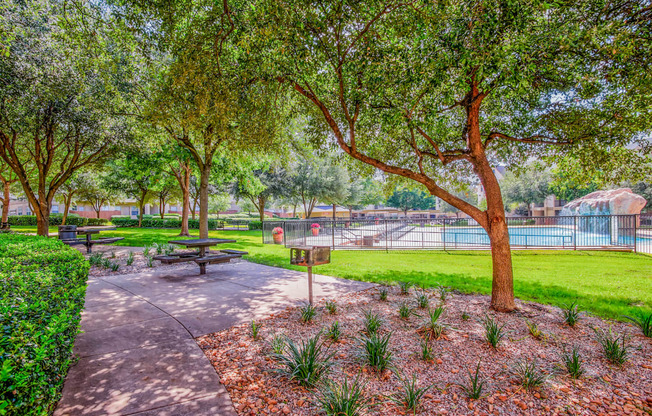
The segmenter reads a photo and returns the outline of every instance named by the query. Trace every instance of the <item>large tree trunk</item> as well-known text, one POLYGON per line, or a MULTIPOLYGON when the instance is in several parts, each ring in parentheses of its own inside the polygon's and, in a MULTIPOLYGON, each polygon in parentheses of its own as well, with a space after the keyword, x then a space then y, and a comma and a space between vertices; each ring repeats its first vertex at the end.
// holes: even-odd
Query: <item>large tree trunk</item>
POLYGON ((65 197, 64 198, 64 210, 62 218, 62 225, 66 225, 66 223, 71 203, 73 195, 72 193, 65 197))
POLYGON ((8 221, 8 216, 10 204, 10 183, 5 181, 4 186, 3 200, 2 217, 2 225, 4 226, 8 221))
POLYGON ((182 204, 183 202, 182 214, 181 229, 180 236, 190 236, 188 222, 189 218, 190 204, 190 196, 189 192, 190 182, 190 170, 186 170, 183 178, 182 195, 182 204))
POLYGON ((265 211, 266 202, 265 198, 258 197, 258 206, 260 221, 264 223, 265 211))
POLYGON ((101 205, 96 211, 96 218, 99 219, 101 215, 101 205))
POLYGON ((165 198, 161 197, 159 197, 159 204, 160 218, 163 219, 164 219, 165 200, 165 198))
POLYGON ((493 309, 502 312, 507 312, 511 311, 515 308, 513 286, 513 274, 511 252, 508 230, 506 222, 496 217, 497 221, 490 223, 490 232, 489 234, 491 243, 493 272, 492 281, 492 297, 491 304, 493 309))
MULTIPOLYGON (((468 139, 472 157, 472 163, 484 189, 487 206, 486 215, 486 222, 483 226, 488 234, 492 252, 492 260, 493 270, 491 307, 501 312, 509 312, 515 308, 513 286, 513 274, 509 236, 504 207, 500 186, 486 155, 481 136, 479 122, 479 112, 481 100, 473 99, 467 108, 467 123, 468 139)), ((471 93, 477 94, 475 86, 471 93)))
POLYGON ((37 234, 41 236, 49 237, 49 223, 50 205, 46 199, 44 198, 37 203, 39 204, 34 204, 34 213, 37 218, 37 234))
POLYGON ((142 223, 144 207, 145 203, 144 202, 146 197, 146 193, 143 193, 141 196, 140 200, 138 201, 139 205, 138 228, 142 227, 142 223))
POLYGON ((209 200, 208 189, 211 164, 209 160, 203 167, 200 178, 199 213, 199 238, 204 239, 208 238, 208 210, 209 200))

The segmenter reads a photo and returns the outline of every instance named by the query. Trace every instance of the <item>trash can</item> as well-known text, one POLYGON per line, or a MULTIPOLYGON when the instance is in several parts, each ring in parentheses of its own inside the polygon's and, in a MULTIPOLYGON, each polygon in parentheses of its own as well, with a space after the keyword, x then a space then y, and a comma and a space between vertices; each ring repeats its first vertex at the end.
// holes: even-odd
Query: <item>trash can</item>
POLYGON ((75 225, 59 225, 58 228, 58 238, 61 240, 65 240, 76 239, 77 237, 77 226, 75 225))
POLYGON ((366 247, 373 247, 374 245, 374 236, 363 236, 362 241, 362 245, 366 247))

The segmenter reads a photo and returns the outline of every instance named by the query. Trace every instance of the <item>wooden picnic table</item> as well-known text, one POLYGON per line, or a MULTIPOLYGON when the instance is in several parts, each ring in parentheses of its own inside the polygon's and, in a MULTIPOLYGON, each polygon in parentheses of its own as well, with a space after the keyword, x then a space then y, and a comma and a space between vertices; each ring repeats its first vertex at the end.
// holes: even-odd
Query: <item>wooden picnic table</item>
POLYGON ((197 239, 171 240, 167 242, 170 244, 180 245, 189 248, 198 248, 197 252, 193 253, 174 253, 170 255, 158 256, 153 258, 167 264, 194 261, 200 266, 200 274, 206 274, 206 265, 219 263, 230 262, 230 259, 239 258, 248 253, 244 251, 232 250, 221 250, 213 254, 210 252, 209 247, 227 243, 234 243, 238 241, 231 239, 225 239, 210 238, 206 239, 197 239))
POLYGON ((85 235, 86 239, 70 239, 62 240, 63 243, 70 245, 84 245, 87 249, 87 253, 92 253, 92 245, 97 244, 106 244, 118 241, 124 239, 123 237, 117 237, 103 238, 95 240, 92 240, 92 235, 99 234, 103 231, 117 230, 117 227, 113 226, 89 226, 85 227, 80 227, 75 230, 77 235, 85 235))

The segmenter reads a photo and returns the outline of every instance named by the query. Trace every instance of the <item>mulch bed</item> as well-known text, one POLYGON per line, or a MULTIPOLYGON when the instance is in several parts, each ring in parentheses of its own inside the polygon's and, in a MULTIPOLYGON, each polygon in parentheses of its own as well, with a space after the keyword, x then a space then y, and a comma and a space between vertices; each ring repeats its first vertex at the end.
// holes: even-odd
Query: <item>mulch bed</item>
MULTIPOLYGON (((360 347, 358 340, 362 327, 363 311, 371 310, 381 315, 384 321, 380 333, 392 332, 390 346, 394 355, 393 367, 405 377, 417 376, 421 386, 435 384, 424 397, 418 415, 538 414, 609 415, 613 414, 652 415, 652 341, 630 325, 585 315, 573 329, 562 322, 560 308, 517 301, 518 310, 510 314, 495 314, 489 311, 489 296, 453 293, 446 301, 446 310, 442 320, 451 327, 440 339, 430 341, 434 354, 432 361, 421 360, 421 339, 418 331, 424 322, 425 311, 417 309, 414 294, 402 295, 398 287, 390 287, 388 301, 379 301, 378 287, 337 298, 338 312, 332 316, 321 306, 313 324, 301 324, 298 308, 290 308, 259 322, 262 326, 260 339, 253 341, 249 324, 243 324, 218 333, 196 339, 219 374, 239 415, 277 414, 312 415, 321 413, 316 403, 317 389, 304 388, 277 371, 279 365, 271 356, 270 342, 275 335, 284 334, 296 341, 311 337, 337 320, 343 332, 342 340, 329 346, 335 354, 329 377, 337 382, 358 377, 366 383, 365 390, 372 403, 367 415, 391 415, 412 414, 386 398, 402 388, 396 371, 379 374, 365 366, 359 357, 360 347), (605 359, 592 327, 612 328, 615 333, 629 335, 630 358, 622 367, 611 364, 605 359), (518 360, 535 360, 539 369, 550 376, 542 387, 525 391, 511 371, 518 360), (480 320, 488 311, 504 324, 509 336, 495 350, 486 342, 480 320), (562 351, 573 346, 579 347, 586 373, 576 381, 567 375, 560 358, 562 351), (457 384, 468 381, 468 371, 474 371, 478 362, 487 382, 481 399, 469 400, 457 384), (398 305, 405 300, 411 301, 420 315, 403 320, 398 317, 398 305), (530 336, 525 319, 536 322, 545 335, 540 340, 530 336), (461 319, 464 312, 471 317, 467 320, 461 319)), ((429 290, 432 307, 441 303, 437 293, 429 290)))

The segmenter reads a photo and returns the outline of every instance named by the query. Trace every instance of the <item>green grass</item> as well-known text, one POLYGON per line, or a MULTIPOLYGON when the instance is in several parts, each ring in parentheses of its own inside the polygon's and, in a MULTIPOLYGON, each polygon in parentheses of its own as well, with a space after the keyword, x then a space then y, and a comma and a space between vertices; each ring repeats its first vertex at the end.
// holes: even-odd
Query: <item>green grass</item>
MULTIPOLYGON (((652 257, 633 253, 586 251, 515 251, 513 255, 515 295, 521 299, 556 305, 562 307, 575 301, 584 310, 609 318, 618 318, 622 315, 636 315, 652 313, 652 257)), ((315 271, 322 274, 352 279, 379 282, 409 281, 419 285, 430 286, 444 285, 463 292, 491 293, 491 257, 489 252, 397 251, 333 251, 330 264, 318 266, 315 271)), ((306 271, 303 267, 289 266, 289 250, 279 245, 263 245, 260 231, 210 231, 210 237, 236 239, 238 243, 226 244, 220 247, 247 250, 250 254, 246 258, 253 262, 295 270, 306 271)), ((177 238, 178 230, 124 228, 113 231, 102 232, 102 237, 117 236, 126 238, 116 244, 127 246, 143 246, 154 242, 163 243, 177 238)), ((35 227, 11 227, 16 231, 35 232, 35 227)), ((56 227, 51 227, 51 233, 56 235, 56 227)))

